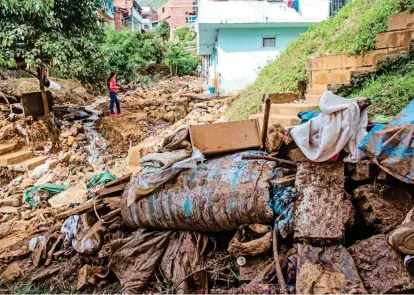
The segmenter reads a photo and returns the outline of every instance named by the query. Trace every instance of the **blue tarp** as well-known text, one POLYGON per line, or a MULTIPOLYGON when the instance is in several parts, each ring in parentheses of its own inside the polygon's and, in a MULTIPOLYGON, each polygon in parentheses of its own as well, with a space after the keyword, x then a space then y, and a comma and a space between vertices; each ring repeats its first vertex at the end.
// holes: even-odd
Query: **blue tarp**
POLYGON ((380 166, 383 170, 404 182, 414 184, 414 100, 412 100, 397 116, 393 118, 391 122, 386 125, 382 124, 377 124, 360 143, 359 148, 362 150, 380 166))

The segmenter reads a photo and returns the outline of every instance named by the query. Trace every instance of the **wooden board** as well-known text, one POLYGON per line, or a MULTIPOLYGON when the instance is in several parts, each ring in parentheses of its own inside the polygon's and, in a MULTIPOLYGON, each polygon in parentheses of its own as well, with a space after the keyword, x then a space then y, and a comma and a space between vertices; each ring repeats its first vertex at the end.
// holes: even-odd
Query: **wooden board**
POLYGON ((222 153, 232 152, 249 149, 257 149, 261 147, 260 128, 257 118, 252 120, 248 120, 220 123, 201 125, 190 125, 190 135, 192 144, 200 150, 205 155, 214 155, 222 153))

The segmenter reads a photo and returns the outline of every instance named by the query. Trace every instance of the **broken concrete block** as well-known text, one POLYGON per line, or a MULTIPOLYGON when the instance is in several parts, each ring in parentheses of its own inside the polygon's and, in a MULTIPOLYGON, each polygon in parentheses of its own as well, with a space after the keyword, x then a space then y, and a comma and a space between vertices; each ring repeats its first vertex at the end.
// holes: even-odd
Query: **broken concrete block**
POLYGON ((354 260, 365 287, 369 293, 379 294, 388 293, 394 294, 397 293, 406 293, 414 289, 414 281, 405 269, 403 260, 399 254, 387 243, 385 235, 381 234, 372 237, 366 240, 360 241, 348 249, 354 260))
POLYGON ((350 178, 355 181, 360 181, 371 180, 373 179, 375 175, 376 165, 370 160, 364 160, 357 163, 347 163, 347 166, 349 173, 350 178))
POLYGON ((3 276, 6 281, 13 282, 15 281, 22 276, 22 271, 19 265, 15 262, 13 262, 7 267, 3 274, 3 276))
POLYGON ((367 225, 373 227, 382 233, 386 233, 392 230, 400 224, 402 223, 406 215, 414 206, 414 200, 410 193, 401 189, 381 184, 373 185, 374 184, 369 184, 358 187, 355 191, 352 198, 355 200, 364 220, 367 225))
POLYGON ((87 196, 85 186, 86 185, 81 183, 64 191, 54 196, 48 200, 49 204, 54 208, 56 208, 64 206, 69 206, 70 204, 83 203, 87 200, 87 196))
POLYGON ((30 178, 24 178, 21 183, 20 186, 23 190, 25 190, 33 186, 34 186, 35 182, 36 181, 30 178))
POLYGON ((300 294, 358 294, 367 293, 362 280, 358 273, 357 268, 349 252, 341 245, 326 247, 316 247, 309 245, 297 244, 298 252, 297 265, 296 292, 300 294))
POLYGON ((341 241, 344 239, 345 225, 353 223, 354 211, 351 201, 346 198, 344 187, 344 165, 342 162, 334 163, 316 163, 312 164, 303 162, 298 164, 296 178, 296 188, 298 195, 298 200, 296 203, 294 212, 295 222, 294 236, 295 240, 301 240, 316 241, 320 240, 341 241))
POLYGON ((270 126, 268 130, 266 145, 266 149, 269 153, 278 151, 280 147, 282 144, 284 136, 284 127, 277 123, 270 126))
POLYGON ((89 279, 91 275, 91 266, 90 266, 86 264, 83 267, 78 270, 78 274, 77 289, 79 291, 85 288, 88 284, 89 279))

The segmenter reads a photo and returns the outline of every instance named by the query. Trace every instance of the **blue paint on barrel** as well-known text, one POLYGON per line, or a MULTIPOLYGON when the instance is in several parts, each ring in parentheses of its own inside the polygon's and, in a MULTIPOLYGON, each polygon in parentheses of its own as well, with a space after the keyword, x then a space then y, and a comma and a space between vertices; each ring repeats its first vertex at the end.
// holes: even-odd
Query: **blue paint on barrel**
POLYGON ((229 201, 227 205, 227 213, 230 215, 232 213, 233 209, 237 207, 237 202, 233 200, 231 201, 229 201))
POLYGON ((193 210, 193 206, 192 199, 189 197, 185 197, 184 200, 184 212, 186 217, 188 217, 192 215, 193 210))

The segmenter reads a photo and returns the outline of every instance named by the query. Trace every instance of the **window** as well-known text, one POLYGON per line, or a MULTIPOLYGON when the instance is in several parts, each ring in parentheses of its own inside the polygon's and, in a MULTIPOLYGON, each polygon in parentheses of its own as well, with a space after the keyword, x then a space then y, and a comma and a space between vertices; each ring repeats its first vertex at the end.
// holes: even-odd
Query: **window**
POLYGON ((166 12, 165 11, 165 7, 162 7, 162 13, 166 12))
POLYGON ((276 37, 263 37, 262 40, 262 47, 276 47, 276 37))

